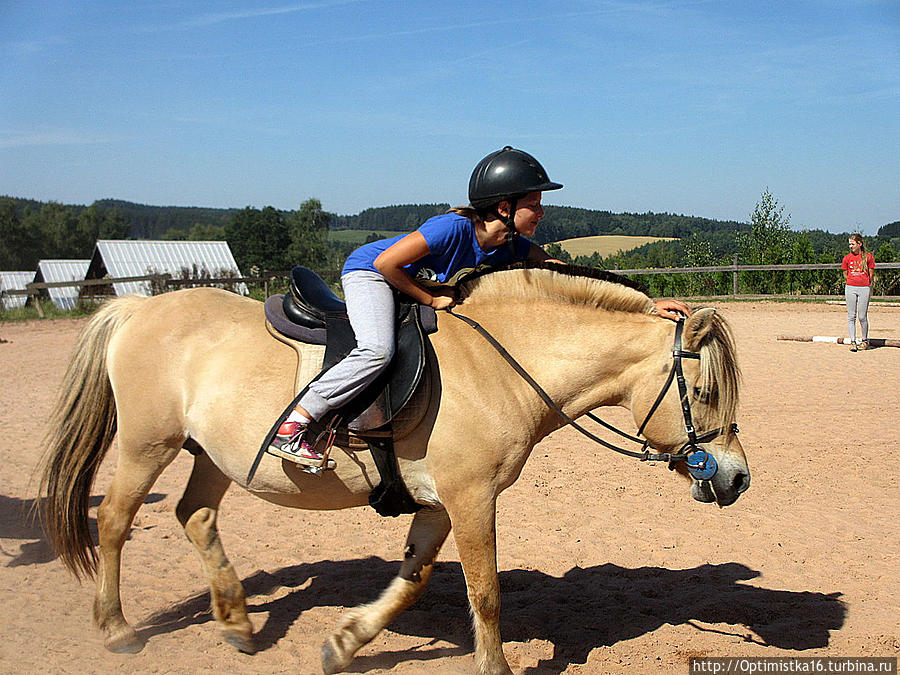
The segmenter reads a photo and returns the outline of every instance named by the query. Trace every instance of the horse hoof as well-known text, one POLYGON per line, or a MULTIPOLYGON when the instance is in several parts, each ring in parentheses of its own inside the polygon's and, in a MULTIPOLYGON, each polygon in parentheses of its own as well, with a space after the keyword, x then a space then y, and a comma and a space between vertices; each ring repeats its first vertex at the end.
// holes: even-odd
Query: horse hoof
POLYGON ((333 675, 342 672, 353 659, 341 658, 329 642, 322 645, 321 656, 321 662, 324 675, 333 675))
POLYGON ((143 650, 145 643, 137 635, 135 631, 129 627, 126 631, 123 631, 119 634, 113 635, 107 638, 104 643, 107 650, 113 653, 122 654, 136 654, 143 650))
POLYGON ((256 654, 257 648, 253 639, 252 635, 248 636, 234 631, 226 631, 222 633, 225 641, 243 653, 248 654, 256 654))

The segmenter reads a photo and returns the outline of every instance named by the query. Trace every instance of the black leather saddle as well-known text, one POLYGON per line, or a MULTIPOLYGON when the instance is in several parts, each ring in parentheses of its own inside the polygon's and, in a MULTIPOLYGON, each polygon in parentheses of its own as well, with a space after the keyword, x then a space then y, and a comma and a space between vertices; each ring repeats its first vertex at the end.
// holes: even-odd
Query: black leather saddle
MULTIPOLYGON (((436 331, 437 323, 434 309, 417 304, 405 296, 399 296, 397 304, 397 339, 396 352, 388 369, 354 400, 335 412, 352 432, 362 432, 383 427, 408 403, 421 379, 425 364, 426 335, 436 331)), ((356 346, 356 340, 347 316, 345 303, 339 299, 316 273, 298 265, 291 270, 290 293, 269 297, 265 304, 266 318, 275 330, 290 338, 313 344, 324 344, 326 348, 323 365, 323 372, 342 359, 356 346)))
MULTIPOLYGON (((437 319, 433 309, 419 304, 404 296, 399 296, 396 304, 397 342, 395 354, 387 370, 358 396, 331 415, 331 428, 345 427, 367 442, 382 481, 369 494, 370 505, 382 516, 396 516, 402 513, 413 513, 422 508, 410 495, 402 481, 393 448, 392 419, 412 398, 424 372, 428 348, 427 335, 437 330, 437 319)), ((346 313, 346 306, 316 273, 299 265, 292 270, 290 292, 268 298, 265 303, 265 316, 275 330, 289 338, 313 344, 325 344, 323 372, 347 355, 357 344, 346 313)), ((305 387, 284 411, 268 434, 248 475, 249 481, 278 428, 305 392, 305 387)))

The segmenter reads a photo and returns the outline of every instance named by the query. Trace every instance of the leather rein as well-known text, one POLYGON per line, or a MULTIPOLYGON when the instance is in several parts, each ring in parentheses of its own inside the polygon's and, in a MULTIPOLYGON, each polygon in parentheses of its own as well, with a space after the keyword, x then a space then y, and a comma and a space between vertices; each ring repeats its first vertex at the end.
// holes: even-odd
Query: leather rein
MULTIPOLYGON (((685 462, 691 474, 699 480, 709 480, 716 473, 717 463, 713 456, 701 448, 699 444, 710 441, 726 432, 726 428, 718 428, 698 435, 694 427, 682 364, 682 358, 700 359, 700 354, 682 349, 683 318, 677 321, 673 349, 673 363, 665 383, 636 433, 640 436, 653 415, 659 407, 673 382, 677 383, 686 433, 689 439, 677 453, 653 453, 649 451, 650 441, 633 436, 604 421, 590 412, 585 414, 590 419, 625 438, 642 445, 642 451, 635 451, 620 447, 600 438, 581 426, 561 409, 546 392, 500 343, 478 322, 466 316, 454 312, 449 307, 445 311, 470 326, 490 344, 507 362, 515 371, 564 422, 595 442, 618 453, 644 461, 666 461, 672 470, 676 462, 685 462)), ((738 433, 737 424, 732 424, 728 431, 738 433)))

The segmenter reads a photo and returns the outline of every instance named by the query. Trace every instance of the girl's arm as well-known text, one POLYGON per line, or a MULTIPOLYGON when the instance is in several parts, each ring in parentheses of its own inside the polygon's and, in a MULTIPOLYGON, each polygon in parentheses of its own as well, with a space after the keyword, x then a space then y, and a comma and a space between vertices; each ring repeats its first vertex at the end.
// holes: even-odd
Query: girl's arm
POLYGON ((443 309, 453 304, 453 295, 434 294, 421 286, 403 268, 429 254, 430 250, 424 237, 420 232, 416 231, 404 237, 377 256, 374 262, 376 268, 391 285, 420 303, 438 309, 443 309))

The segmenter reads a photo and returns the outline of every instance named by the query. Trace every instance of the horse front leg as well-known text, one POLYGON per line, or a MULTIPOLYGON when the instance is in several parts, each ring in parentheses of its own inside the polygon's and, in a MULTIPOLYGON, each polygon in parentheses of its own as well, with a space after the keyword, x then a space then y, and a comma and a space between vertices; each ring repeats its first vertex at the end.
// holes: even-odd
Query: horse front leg
POLYGON ((404 560, 398 575, 375 602, 355 608, 344 615, 338 629, 328 637, 322 648, 321 658, 323 671, 328 675, 342 671, 350 664, 356 652, 371 640, 398 615, 417 600, 424 591, 433 570, 436 557, 450 530, 450 520, 445 510, 427 508, 419 511, 414 515, 406 543, 404 560))
POLYGON ((232 481, 203 452, 195 457, 192 473, 184 493, 176 508, 176 515, 186 534, 198 553, 209 583, 213 615, 220 625, 224 639, 241 651, 247 653, 255 652, 252 625, 248 616, 244 589, 232 565, 225 554, 217 529, 217 516, 219 504, 232 481))
POLYGON ((469 493, 465 498, 455 499, 447 505, 452 521, 453 532, 466 582, 475 635, 475 660, 480 675, 508 675, 512 673, 503 653, 499 627, 500 605, 499 581, 496 558, 496 496, 483 494, 475 495, 469 493))

